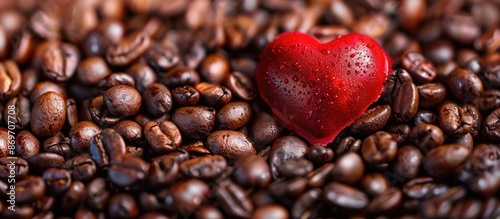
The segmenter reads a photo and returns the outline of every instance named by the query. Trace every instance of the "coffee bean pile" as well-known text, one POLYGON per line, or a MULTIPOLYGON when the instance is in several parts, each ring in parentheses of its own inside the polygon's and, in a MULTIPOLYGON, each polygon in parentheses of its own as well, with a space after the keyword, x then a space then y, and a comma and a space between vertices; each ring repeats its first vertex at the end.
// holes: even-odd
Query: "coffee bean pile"
POLYGON ((304 1, 294 0, 72 0, 1 0, 0 6, 0 218, 139 218, 143 219, 182 218, 212 219, 223 218, 365 218, 500 218, 500 2, 493 0, 359 0, 353 1, 331 0, 304 1), (283 128, 260 98, 254 76, 260 51, 278 34, 285 31, 308 32, 324 43, 349 32, 360 32, 375 38, 394 59, 393 72, 388 79, 380 99, 326 147, 311 145, 299 136, 283 128), (9 210, 7 200, 11 185, 15 186, 15 211, 9 210), (9 152, 10 131, 15 132, 15 159, 9 152), (15 161, 15 184, 9 182, 11 161, 15 161))

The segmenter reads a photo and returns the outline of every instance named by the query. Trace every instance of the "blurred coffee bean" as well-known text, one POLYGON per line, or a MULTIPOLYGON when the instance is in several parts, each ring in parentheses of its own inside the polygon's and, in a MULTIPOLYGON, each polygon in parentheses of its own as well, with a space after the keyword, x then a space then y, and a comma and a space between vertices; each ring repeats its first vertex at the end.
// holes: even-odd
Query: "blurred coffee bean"
POLYGON ((464 161, 470 152, 467 148, 461 145, 456 145, 450 144, 448 145, 444 145, 431 150, 426 154, 423 160, 423 168, 428 174, 436 179, 442 180, 447 178, 452 175, 454 170, 464 161))
POLYGON ((266 161, 262 158, 255 155, 246 155, 248 156, 243 156, 236 160, 234 167, 235 167, 234 172, 234 178, 235 182, 246 188, 249 187, 258 187, 263 188, 268 185, 271 181, 271 172, 269 167, 266 161))
MULTIPOLYGON (((177 178, 179 174, 179 162, 172 157, 167 156, 163 156, 156 159, 151 162, 148 172, 148 181, 153 187, 158 188, 168 185, 174 182, 177 178)), ((143 207, 149 207, 148 205, 143 207)))
POLYGON ((121 193, 117 194, 114 194, 110 199, 108 205, 108 215, 112 218, 133 218, 138 216, 139 214, 139 210, 136 202, 133 196, 129 194, 121 193))
POLYGON ((226 80, 225 85, 235 96, 236 97, 241 99, 245 101, 250 101, 254 100, 257 94, 257 89, 254 83, 250 77, 245 74, 242 73, 237 71, 235 71, 230 74, 229 75, 226 80))
POLYGON ((107 188, 106 184, 106 180, 103 178, 96 178, 90 182, 87 186, 85 198, 87 204, 91 209, 98 210, 104 210, 104 207, 107 206, 109 200, 111 195, 107 188))
POLYGON ((279 135, 279 125, 276 121, 270 114, 264 112, 260 112, 254 116, 249 129, 249 135, 250 139, 254 142, 254 146, 258 149, 261 149, 275 140, 279 135))
POLYGON ((308 146, 300 138, 293 136, 285 136, 275 140, 272 145, 271 149, 269 152, 269 163, 271 167, 272 174, 275 179, 279 177, 279 174, 277 170, 277 166, 281 165, 285 160, 292 159, 301 158, 306 155, 308 146))
POLYGON ((470 43, 480 36, 481 32, 480 28, 475 21, 473 17, 469 14, 461 13, 462 14, 457 13, 457 14, 446 16, 443 19, 443 27, 449 37, 461 43, 470 43))
POLYGON ((169 87, 176 87, 183 86, 187 85, 194 86, 200 82, 200 76, 194 69, 190 68, 177 67, 170 70, 166 73, 162 75, 161 74, 160 82, 164 84, 169 87))
POLYGON ((21 73, 17 65, 14 61, 10 60, 6 60, 8 61, 0 62, 0 78, 2 82, 0 85, 0 100, 6 100, 11 98, 15 96, 21 89, 21 73))
POLYGON ((207 184, 200 180, 196 179, 191 179, 178 182, 169 187, 167 195, 164 200, 165 206, 167 210, 179 213, 188 213, 193 212, 197 209, 201 207, 204 202, 209 198, 210 192, 210 188, 207 184))
POLYGON ((16 180, 20 180, 24 179, 29 176, 28 175, 30 167, 29 167, 28 163, 25 159, 18 157, 13 158, 5 156, 1 156, 3 157, 0 157, 0 177, 4 182, 8 182, 9 176, 11 176, 11 171, 14 170, 14 175, 16 180))
POLYGON ((308 186, 314 188, 318 188, 324 186, 325 183, 327 183, 334 170, 334 164, 330 163, 326 163, 308 174, 306 176, 308 186))
POLYGON ((438 119, 438 118, 433 112, 426 110, 418 110, 413 119, 413 125, 428 124, 436 124, 438 119))
POLYGON ((92 122, 88 121, 83 121, 78 123, 70 129, 69 136, 70 140, 72 149, 81 154, 89 152, 90 144, 91 139, 96 135, 100 133, 100 129, 97 125, 92 122))
POLYGON ((96 85, 107 76, 111 73, 105 61, 101 57, 95 56, 91 56, 81 61, 78 65, 76 76, 80 82, 90 85, 96 85))
POLYGON ((287 210, 283 206, 275 204, 269 204, 271 205, 267 205, 260 207, 256 208, 252 215, 251 219, 264 219, 283 218, 289 218, 289 214, 287 210))
POLYGON ((145 107, 151 115, 157 117, 165 114, 170 112, 173 103, 171 94, 169 89, 164 85, 160 83, 153 83, 147 87, 144 91, 143 96, 145 107))
POLYGON ((307 159, 301 158, 296 158, 298 159, 293 159, 285 160, 281 165, 277 166, 276 165, 279 174, 281 176, 289 178, 298 177, 304 176, 313 170, 313 164, 309 161, 307 159))
POLYGON ((48 190, 55 194, 61 194, 67 190, 72 182, 71 177, 71 172, 67 170, 63 169, 55 168, 50 168, 46 170, 45 170, 42 176, 42 177, 46 184, 48 190))
POLYGON ((53 81, 61 82, 62 81, 68 81, 74 74, 77 68, 80 57, 79 51, 74 45, 65 43, 61 43, 56 46, 49 47, 42 55, 42 69, 45 77, 53 81))
POLYGON ((326 163, 334 159, 334 154, 333 150, 327 147, 316 145, 314 145, 309 147, 307 153, 308 159, 315 163, 320 164, 326 163))
POLYGON ((125 73, 112 73, 101 80, 97 85, 97 86, 100 90, 102 94, 103 93, 108 89, 114 86, 121 85, 126 85, 132 87, 136 87, 135 82, 133 77, 125 73))
POLYGON ((220 84, 221 83, 228 77, 230 69, 230 64, 228 60, 222 55, 218 54, 214 53, 216 54, 211 54, 205 57, 200 64, 200 72, 201 76, 211 83, 216 83, 220 84))
POLYGON ((215 196, 217 200, 221 203, 221 207, 223 208, 225 212, 234 217, 250 217, 254 209, 253 205, 249 196, 247 192, 242 188, 229 180, 225 180, 217 184, 215 188, 215 196))
POLYGON ((32 68, 30 68, 25 70, 24 70, 21 75, 21 77, 23 80, 21 82, 21 87, 20 94, 26 97, 29 97, 36 84, 38 83, 40 77, 38 73, 32 68))
POLYGON ((23 130, 19 132, 15 138, 15 144, 13 145, 9 145, 9 147, 15 145, 15 155, 20 157, 24 159, 28 159, 36 155, 40 152, 40 143, 38 139, 30 132, 26 130, 23 130))
POLYGON ((10 122, 11 123, 6 125, 14 125, 15 129, 19 130, 27 127, 30 123, 30 119, 32 106, 29 100, 29 99, 24 96, 19 95, 15 97, 14 97, 7 102, 5 106, 10 106, 10 108, 14 107, 14 113, 12 113, 12 110, 9 110, 9 107, 5 107, 3 114, 4 118, 10 122))
POLYGON ((145 59, 153 69, 158 70, 167 70, 178 64, 181 60, 177 46, 171 42, 163 40, 165 41, 153 43, 151 47, 148 49, 144 55, 145 59))
POLYGON ((385 169, 388 163, 394 159, 396 155, 397 151, 397 144, 389 133, 381 131, 379 131, 374 134, 367 137, 363 142, 361 150, 361 153, 364 161, 373 166, 373 168, 381 168, 385 169))
POLYGON ((138 59, 142 55, 152 46, 151 39, 147 36, 145 32, 139 31, 138 32, 132 33, 119 41, 118 44, 109 46, 106 55, 106 59, 111 65, 118 66, 122 66, 127 65, 138 59))
POLYGON ((450 94, 452 95, 458 100, 462 102, 469 103, 475 98, 479 97, 483 90, 483 85, 479 77, 471 72, 465 69, 457 68, 446 77, 445 82, 450 94))
POLYGON ((132 157, 128 155, 120 155, 111 160, 108 173, 109 180, 115 185, 119 187, 128 187, 133 189, 136 186, 141 186, 146 179, 147 174, 149 166, 149 164, 139 158, 132 157))
POLYGON ((500 140, 500 128, 499 124, 500 120, 500 108, 498 108, 492 112, 484 119, 483 124, 483 133, 490 139, 495 142, 500 140))
POLYGON ((373 133, 378 130, 382 129, 386 124, 391 114, 391 107, 388 105, 382 105, 371 108, 366 111, 350 125, 350 131, 355 135, 369 135, 373 133))
POLYGON ((86 189, 84 184, 82 182, 78 181, 73 181, 70 185, 66 192, 62 195, 61 202, 61 210, 65 212, 74 212, 79 205, 84 201, 86 189))
POLYGON ((314 218, 318 216, 321 206, 322 208, 323 197, 323 193, 320 189, 316 188, 308 191, 307 191, 297 199, 294 203, 292 207, 291 214, 292 218, 300 218, 309 217, 314 218))
POLYGON ((402 194, 400 190, 396 188, 390 188, 378 196, 373 199, 370 203, 367 208, 367 211, 371 214, 376 215, 384 213, 388 213, 393 211, 398 208, 401 204, 403 199, 402 194))
POLYGON ((426 46, 425 53, 426 56, 436 65, 440 65, 453 60, 454 58, 454 51, 453 44, 448 41, 442 40, 438 40, 433 42, 426 46))
POLYGON ((335 182, 332 182, 325 186, 324 191, 324 195, 327 202, 336 207, 339 207, 345 209, 353 209, 351 210, 359 209, 363 209, 368 206, 368 202, 369 202, 368 198, 364 193, 357 189, 344 184, 339 183, 335 182))
POLYGON ((157 81, 157 76, 155 72, 146 64, 141 62, 137 62, 129 67, 126 72, 133 77, 136 85, 136 89, 140 92, 142 92, 149 86, 157 81))
POLYGON ((421 53, 412 52, 404 55, 401 59, 401 63, 403 68, 408 71, 415 81, 420 84, 432 82, 436 77, 436 70, 432 62, 426 59, 421 53))
POLYGON ((84 154, 82 155, 76 156, 70 159, 66 160, 66 162, 62 165, 59 167, 69 170, 71 170, 72 175, 72 179, 75 181, 81 181, 86 182, 90 180, 95 176, 97 172, 97 168, 95 163, 92 159, 89 154, 84 154))
POLYGON ((394 163, 392 172, 398 176, 406 180, 412 179, 417 177, 419 172, 420 166, 422 162, 424 156, 421 151, 417 148, 409 145, 407 145, 400 148, 399 149, 394 163))
POLYGON ((180 172, 185 175, 195 178, 205 179, 209 179, 214 178, 218 176, 223 173, 227 166, 227 162, 225 158, 219 155, 214 155, 212 156, 207 156, 190 159, 181 163, 180 166, 180 172))
POLYGON ((500 90, 492 89, 494 90, 486 90, 483 92, 476 98, 472 100, 472 105, 473 105, 483 112, 489 112, 496 109, 496 108, 500 107, 500 90))
POLYGON ((380 195, 390 188, 390 186, 389 182, 386 177, 382 174, 377 172, 373 173, 372 173, 364 175, 360 182, 360 185, 366 194, 372 197, 376 197, 380 195))
POLYGON ((412 128, 410 134, 409 138, 412 143, 425 153, 429 151, 442 145, 444 141, 444 135, 441 129, 437 126, 430 124, 421 124, 412 128))
POLYGON ((343 183, 350 184, 354 184, 360 180, 364 173, 365 167, 364 163, 360 156, 356 153, 351 152, 340 156, 335 162, 335 166, 331 174, 334 180, 343 183))

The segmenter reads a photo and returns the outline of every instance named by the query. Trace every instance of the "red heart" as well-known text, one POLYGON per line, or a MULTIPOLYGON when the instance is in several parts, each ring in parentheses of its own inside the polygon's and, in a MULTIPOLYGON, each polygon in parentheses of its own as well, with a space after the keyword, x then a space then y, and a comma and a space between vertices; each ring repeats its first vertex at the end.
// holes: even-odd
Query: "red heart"
POLYGON ((325 145, 331 142, 343 128, 349 125, 358 117, 374 102, 379 98, 390 69, 390 61, 386 54, 374 39, 364 35, 353 33, 342 36, 326 44, 322 44, 314 38, 308 35, 296 32, 287 32, 276 37, 262 52, 258 66, 256 78, 260 93, 264 101, 271 106, 274 116, 287 128, 294 131, 313 144, 325 145))

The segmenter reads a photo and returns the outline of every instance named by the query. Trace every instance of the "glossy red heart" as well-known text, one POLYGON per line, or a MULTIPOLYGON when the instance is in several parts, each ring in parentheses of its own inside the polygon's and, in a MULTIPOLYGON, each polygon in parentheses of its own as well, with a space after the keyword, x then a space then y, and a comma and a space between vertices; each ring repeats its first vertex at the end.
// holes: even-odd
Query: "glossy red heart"
POLYGON ((261 54, 256 76, 260 94, 265 102, 272 108, 273 114, 285 127, 296 132, 313 144, 325 145, 331 142, 343 128, 349 125, 357 118, 374 102, 378 99, 383 89, 383 86, 390 71, 390 61, 387 55, 375 40, 365 35, 353 33, 342 36, 326 44, 322 44, 314 38, 308 35, 296 32, 287 32, 276 37, 265 49, 261 54))

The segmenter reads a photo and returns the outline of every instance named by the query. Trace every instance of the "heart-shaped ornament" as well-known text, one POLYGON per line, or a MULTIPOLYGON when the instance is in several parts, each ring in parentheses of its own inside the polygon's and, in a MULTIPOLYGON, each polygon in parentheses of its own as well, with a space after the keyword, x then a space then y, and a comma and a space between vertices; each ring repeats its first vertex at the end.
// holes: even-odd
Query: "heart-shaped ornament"
POLYGON ((364 113, 369 106, 378 99, 382 91, 386 79, 390 72, 390 59, 375 40, 362 34, 353 33, 342 36, 326 44, 322 44, 314 38, 308 35, 296 32, 287 32, 276 37, 265 49, 261 55, 257 70, 256 78, 260 94, 265 102, 272 108, 273 114, 285 127, 296 132, 313 144, 325 145, 333 141, 339 132, 364 113))

